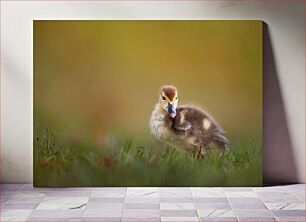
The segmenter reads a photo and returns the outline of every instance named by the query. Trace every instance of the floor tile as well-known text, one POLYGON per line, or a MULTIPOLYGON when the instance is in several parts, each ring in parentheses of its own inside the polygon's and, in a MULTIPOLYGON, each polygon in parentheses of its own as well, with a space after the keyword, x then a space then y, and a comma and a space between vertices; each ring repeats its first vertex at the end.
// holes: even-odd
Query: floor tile
POLYGON ((20 190, 20 191, 31 192, 43 193, 52 192, 50 193, 55 192, 61 193, 68 192, 79 192, 77 191, 84 192, 90 192, 94 189, 91 187, 65 187, 61 188, 55 187, 57 188, 47 187, 33 187, 33 185, 31 184, 25 184, 20 190))
POLYGON ((8 201, 10 197, 4 196, 1 195, 0 199, 1 205, 2 208, 2 204, 3 205, 8 201))
POLYGON ((306 192, 305 191, 306 187, 305 184, 293 184, 291 185, 286 185, 286 188, 290 190, 290 191, 294 191, 298 190, 306 192))
POLYGON ((44 191, 53 189, 53 190, 56 188, 41 188, 33 187, 33 184, 29 183, 27 184, 23 184, 23 185, 20 190, 21 191, 29 191, 33 192, 44 191))
POLYGON ((14 195, 12 195, 11 199, 15 199, 30 198, 41 198, 45 197, 45 194, 44 193, 34 192, 18 191, 19 192, 15 192, 14 195))
POLYGON ((83 217, 121 217, 122 215, 123 210, 121 209, 86 209, 83 217))
POLYGON ((273 216, 271 212, 269 210, 265 209, 234 209, 234 211, 237 217, 240 218, 249 218, 247 217, 254 218, 273 218, 273 216))
POLYGON ((167 197, 182 198, 186 197, 188 198, 192 198, 192 194, 191 191, 160 191, 159 193, 160 197, 167 197))
POLYGON ((294 195, 288 192, 286 193, 268 192, 260 192, 262 193, 258 193, 258 195, 263 202, 268 203, 280 203, 284 202, 286 203, 290 203, 303 202, 300 200, 294 195))
POLYGON ((82 218, 83 220, 81 221, 86 222, 119 222, 121 221, 121 217, 84 217, 82 218))
POLYGON ((36 222, 69 222, 67 221, 72 222, 79 222, 83 220, 83 218, 81 217, 75 217, 71 216, 73 217, 68 216, 66 217, 67 216, 61 217, 31 217, 31 216, 26 220, 29 222, 35 221, 36 222))
POLYGON ((154 203, 126 203, 124 206, 125 209, 160 209, 160 204, 154 203))
POLYGON ((262 203, 231 203, 231 207, 234 209, 267 209, 267 207, 262 203))
POLYGON ((235 215, 233 211, 234 210, 228 209, 199 209, 198 212, 200 217, 206 217, 204 218, 211 217, 235 217, 235 215))
POLYGON ((220 189, 215 189, 211 188, 205 189, 197 188, 199 189, 194 188, 196 189, 192 189, 192 193, 194 197, 224 197, 225 195, 222 189, 218 190, 220 189))
POLYGON ((92 192, 93 190, 93 188, 91 187, 58 187, 54 188, 50 187, 52 188, 34 188, 34 190, 40 189, 42 190, 54 192, 92 192))
POLYGON ((229 203, 227 202, 223 202, 225 203, 197 203, 195 204, 198 209, 230 209, 231 207, 229 203))
POLYGON ((238 222, 237 218, 235 217, 201 217, 200 220, 202 222, 238 222))
POLYGON ((197 217, 161 217, 161 221, 164 222, 199 222, 199 218, 197 217))
POLYGON ((38 205, 37 203, 33 204, 34 203, 29 203, 23 204, 25 203, 21 204, 23 203, 8 203, 4 205, 2 209, 35 209, 38 205))
POLYGON ((163 210, 195 210, 196 208, 195 209, 195 204, 193 203, 160 203, 160 209, 163 210))
POLYGON ((7 203, 16 204, 39 204, 43 199, 43 197, 34 198, 30 197, 28 198, 10 198, 7 202, 7 203))
POLYGON ((278 221, 274 218, 270 218, 258 217, 259 218, 253 217, 241 217, 240 219, 239 217, 239 222, 276 222, 278 221))
POLYGON ((196 203, 228 203, 228 200, 224 197, 211 197, 207 198, 203 197, 195 197, 194 200, 196 203))
POLYGON ((218 191, 223 191, 224 187, 190 187, 190 189, 192 192, 197 191, 207 191, 211 190, 218 191))
POLYGON ((2 209, 1 212, 1 221, 25 221, 30 214, 31 214, 32 210, 26 209, 2 209))
POLYGON ((262 199, 256 198, 230 198, 232 197, 228 198, 229 203, 232 204, 259 204, 264 203, 260 200, 262 199))
POLYGON ((197 211, 195 210, 161 210, 161 216, 164 217, 197 217, 197 211))
POLYGON ((305 210, 272 210, 272 213, 277 217, 304 217, 305 219, 305 210))
POLYGON ((241 222, 289 222, 298 222, 305 221, 305 185, 298 184, 285 186, 263 187, 254 188, 246 187, 220 187, 216 188, 208 187, 204 188, 198 187, 163 187, 159 188, 153 187, 133 187, 129 188, 121 187, 92 187, 60 188, 35 188, 30 184, 1 184, 1 219, 23 221, 27 219, 27 221, 91 221, 96 222, 101 221, 114 222, 125 221, 129 222, 136 221, 148 221, 152 222, 161 221, 183 221, 187 222, 199 221, 199 215, 201 221, 221 221, 228 222, 230 221, 237 222, 236 214, 241 222), (79 209, 69 209, 74 207, 79 209))
POLYGON ((228 191, 239 192, 243 191, 242 192, 248 191, 249 192, 254 192, 252 188, 248 187, 225 187, 221 189, 226 192, 228 191))
POLYGON ((225 193, 226 197, 239 197, 237 198, 242 197, 242 198, 247 197, 255 197, 256 199, 257 195, 255 192, 247 191, 242 191, 238 192, 232 191, 226 191, 225 193))
POLYGON ((166 191, 173 192, 191 192, 191 189, 188 187, 159 187, 158 190, 159 188, 159 192, 168 192, 166 191))
POLYGON ((301 202, 305 202, 305 191, 294 191, 296 192, 292 192, 290 193, 294 195, 299 199, 303 201, 301 202))
POLYGON ((124 209, 123 213, 123 217, 142 218, 160 217, 160 210, 158 209, 124 209))
POLYGON ((80 209, 85 209, 85 207, 88 201, 88 197, 81 197, 75 196, 77 197, 45 197, 37 207, 36 209, 39 210, 61 210, 80 209))
POLYGON ((279 222, 304 222, 306 221, 305 217, 278 217, 277 220, 279 222))
POLYGON ((158 204, 159 203, 159 199, 157 198, 126 198, 125 201, 125 203, 143 203, 143 204, 147 203, 151 203, 158 204))
POLYGON ((257 195, 260 197, 269 197, 284 196, 288 196, 288 195, 293 197, 291 193, 290 191, 289 193, 289 189, 287 192, 283 192, 267 191, 257 192, 257 195))
POLYGON ((122 203, 124 202, 124 198, 104 198, 90 197, 88 201, 90 203, 122 203))
POLYGON ((121 222, 139 222, 137 221, 142 222, 159 222, 161 220, 160 217, 142 217, 144 218, 140 217, 122 217, 122 218, 121 222))
POLYGON ((40 210, 34 209, 36 210, 33 210, 30 216, 32 218, 36 217, 43 218, 43 217, 48 218, 65 218, 82 217, 84 210, 80 209, 70 210, 40 210))
POLYGON ((156 188, 140 188, 128 187, 126 193, 126 198, 158 198, 158 189, 156 188))
POLYGON ((115 197, 124 198, 125 196, 125 191, 123 190, 114 190, 112 191, 96 191, 91 194, 91 197, 102 197, 111 198, 115 197))
POLYGON ((267 203, 265 204, 269 210, 305 210, 305 203, 267 203))
POLYGON ((17 191, 21 189, 21 187, 25 184, 0 184, 0 188, 1 192, 4 191, 17 191))
POLYGON ((252 189, 256 192, 271 192, 271 191, 273 192, 284 193, 288 192, 288 190, 286 186, 269 186, 265 187, 257 187, 252 189))
POLYGON ((127 188, 125 187, 92 187, 92 191, 94 192, 99 191, 105 191, 109 192, 120 191, 126 192, 127 188))
POLYGON ((123 209, 124 204, 122 203, 98 203, 100 202, 94 203, 90 202, 88 203, 87 204, 86 209, 123 209))
POLYGON ((279 197, 273 197, 271 198, 261 198, 264 203, 294 203, 301 202, 303 201, 297 198, 291 198, 291 199, 279 197))
POLYGON ((88 191, 49 191, 45 192, 45 194, 47 197, 73 197, 75 196, 88 197, 90 196, 92 192, 88 191))
POLYGON ((182 198, 184 197, 179 198, 169 197, 160 197, 160 203, 193 203, 193 198, 188 198, 186 197, 182 198))

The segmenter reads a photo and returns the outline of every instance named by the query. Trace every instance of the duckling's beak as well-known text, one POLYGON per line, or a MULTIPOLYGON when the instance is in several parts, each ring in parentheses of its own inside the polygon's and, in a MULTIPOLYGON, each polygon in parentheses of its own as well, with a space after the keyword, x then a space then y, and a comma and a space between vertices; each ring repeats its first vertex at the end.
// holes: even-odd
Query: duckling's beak
POLYGON ((172 104, 168 103, 167 111, 168 113, 171 117, 172 118, 174 118, 176 115, 176 111, 172 104))

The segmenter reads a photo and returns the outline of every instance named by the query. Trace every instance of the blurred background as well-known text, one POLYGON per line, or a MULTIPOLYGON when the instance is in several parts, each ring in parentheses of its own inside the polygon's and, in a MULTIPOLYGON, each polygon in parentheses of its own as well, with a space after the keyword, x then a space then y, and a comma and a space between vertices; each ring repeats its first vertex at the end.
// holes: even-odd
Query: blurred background
POLYGON ((158 99, 158 92, 161 85, 172 84, 179 88, 179 104, 193 104, 201 106, 216 118, 224 128, 233 144, 252 141, 256 136, 261 137, 262 113, 262 21, 134 21, 34 21, 34 136, 38 136, 47 128, 54 132, 57 137, 65 140, 77 142, 87 139, 93 140, 102 145, 128 137, 144 143, 152 140, 148 127, 151 112, 158 99))

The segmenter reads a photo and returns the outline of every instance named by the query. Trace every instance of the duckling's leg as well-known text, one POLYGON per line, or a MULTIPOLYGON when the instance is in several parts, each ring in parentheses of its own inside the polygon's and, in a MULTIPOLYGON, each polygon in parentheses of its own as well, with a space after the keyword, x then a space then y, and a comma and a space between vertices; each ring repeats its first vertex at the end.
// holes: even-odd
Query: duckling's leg
POLYGON ((203 146, 201 151, 201 155, 205 156, 207 154, 208 150, 208 146, 206 145, 207 146, 203 146))
POLYGON ((194 155, 195 159, 198 159, 200 157, 201 153, 201 146, 196 145, 194 151, 194 155))

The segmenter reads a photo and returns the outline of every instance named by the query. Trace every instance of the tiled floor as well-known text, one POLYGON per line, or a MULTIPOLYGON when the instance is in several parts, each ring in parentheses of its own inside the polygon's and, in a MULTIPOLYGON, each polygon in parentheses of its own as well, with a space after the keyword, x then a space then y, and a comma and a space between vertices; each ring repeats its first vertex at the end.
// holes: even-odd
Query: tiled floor
POLYGON ((277 221, 284 222, 305 221, 305 184, 257 188, 33 188, 31 184, 1 184, 1 221, 110 221, 112 222, 119 221, 186 221, 190 222, 197 221, 233 221, 248 222, 259 221, 268 222, 277 221))

